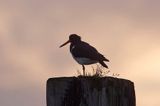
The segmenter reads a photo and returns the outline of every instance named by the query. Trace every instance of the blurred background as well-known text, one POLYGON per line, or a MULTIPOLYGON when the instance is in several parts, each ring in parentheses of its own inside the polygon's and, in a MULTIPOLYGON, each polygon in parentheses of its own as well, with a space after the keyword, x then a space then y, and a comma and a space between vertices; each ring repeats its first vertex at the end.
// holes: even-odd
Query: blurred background
MULTIPOLYGON (((117 73, 121 75, 119 77, 131 80, 135 83, 137 102, 137 106, 160 106, 160 74, 160 11, 160 0, 135 0, 133 1, 125 0, 61 0, 0 0, 0 106, 46 106, 46 82, 48 78, 52 77, 73 76, 77 75, 77 70, 82 70, 81 66, 74 61, 69 51, 69 45, 60 49, 58 46, 68 40, 69 34, 75 33, 80 35, 82 39, 98 49, 98 51, 106 56, 110 61, 109 66, 111 73, 117 73)), ((90 70, 92 66, 87 66, 85 70, 90 70)))

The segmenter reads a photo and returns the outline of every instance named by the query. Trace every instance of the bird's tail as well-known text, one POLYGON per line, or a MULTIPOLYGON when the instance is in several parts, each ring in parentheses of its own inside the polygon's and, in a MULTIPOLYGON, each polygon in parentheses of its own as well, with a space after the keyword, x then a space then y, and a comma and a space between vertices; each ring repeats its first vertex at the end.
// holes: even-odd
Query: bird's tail
POLYGON ((103 67, 108 68, 108 67, 103 61, 99 61, 99 62, 103 67))
POLYGON ((99 55, 102 60, 105 61, 109 62, 110 61, 106 58, 101 54, 99 55))
POLYGON ((104 61, 110 62, 109 61, 107 58, 104 58, 104 61))

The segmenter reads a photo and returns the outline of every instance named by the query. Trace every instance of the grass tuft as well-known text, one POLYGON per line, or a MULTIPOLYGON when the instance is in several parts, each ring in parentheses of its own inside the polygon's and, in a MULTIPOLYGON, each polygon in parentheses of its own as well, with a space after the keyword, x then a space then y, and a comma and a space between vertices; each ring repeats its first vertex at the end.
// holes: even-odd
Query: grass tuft
POLYGON ((83 77, 81 76, 90 77, 97 77, 95 78, 99 77, 103 77, 107 76, 110 72, 110 70, 104 70, 104 67, 101 66, 97 64, 96 68, 92 66, 92 72, 86 72, 85 75, 81 75, 83 74, 78 70, 77 71, 78 77, 83 77))

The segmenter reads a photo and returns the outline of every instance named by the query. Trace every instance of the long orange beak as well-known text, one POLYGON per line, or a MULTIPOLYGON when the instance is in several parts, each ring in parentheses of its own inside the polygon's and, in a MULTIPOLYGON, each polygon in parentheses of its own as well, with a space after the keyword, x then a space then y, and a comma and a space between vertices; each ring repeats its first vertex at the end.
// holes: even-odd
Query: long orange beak
POLYGON ((68 41, 61 45, 60 44, 60 48, 64 46, 69 43, 70 43, 70 40, 68 40, 68 41))

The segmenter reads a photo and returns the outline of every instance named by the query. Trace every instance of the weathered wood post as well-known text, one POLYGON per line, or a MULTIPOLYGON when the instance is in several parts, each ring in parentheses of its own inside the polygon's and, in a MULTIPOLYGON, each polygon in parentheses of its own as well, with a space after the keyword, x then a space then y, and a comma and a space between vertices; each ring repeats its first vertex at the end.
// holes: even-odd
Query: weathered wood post
POLYGON ((52 78, 48 79, 47 84, 47 106, 136 106, 135 93, 134 87, 134 83, 128 80, 110 77, 62 77, 60 78, 52 78))

